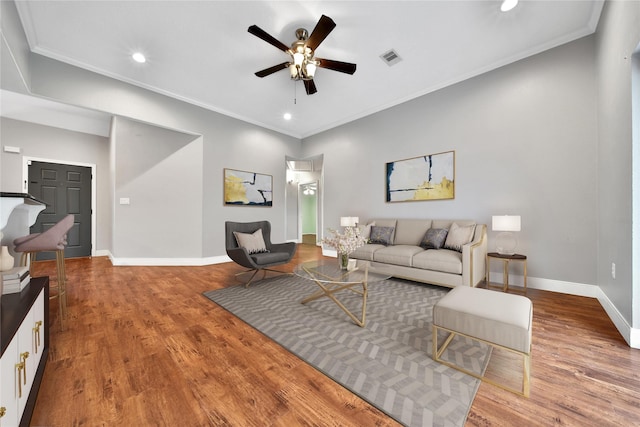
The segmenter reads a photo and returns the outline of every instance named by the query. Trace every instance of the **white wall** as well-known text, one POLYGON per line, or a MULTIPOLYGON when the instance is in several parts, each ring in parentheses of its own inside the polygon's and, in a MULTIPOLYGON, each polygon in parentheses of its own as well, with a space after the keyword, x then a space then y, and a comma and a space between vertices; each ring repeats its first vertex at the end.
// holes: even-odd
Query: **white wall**
MULTIPOLYGON (((529 276, 590 285, 596 284, 597 243, 594 237, 597 229, 597 124, 593 37, 588 37, 491 72, 304 140, 304 156, 325 153, 325 227, 337 227, 340 216, 347 213, 364 218, 383 217, 470 218, 489 225, 492 214, 517 214, 522 216, 522 230, 519 234, 519 251, 529 256, 529 276), (455 200, 447 201, 385 203, 385 162, 449 150, 456 150, 455 200)), ((490 249, 496 233, 489 232, 490 249)))

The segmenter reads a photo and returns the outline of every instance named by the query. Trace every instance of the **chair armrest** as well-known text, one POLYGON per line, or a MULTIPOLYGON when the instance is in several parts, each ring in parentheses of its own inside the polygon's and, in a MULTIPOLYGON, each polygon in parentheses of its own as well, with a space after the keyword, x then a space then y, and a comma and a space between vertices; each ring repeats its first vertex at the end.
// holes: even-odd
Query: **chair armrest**
POLYGON ((35 233, 16 238, 13 242, 15 246, 21 245, 22 244, 40 235, 40 233, 35 233))
POLYGON ((238 247, 239 248, 227 249, 227 254, 233 261, 242 266, 248 268, 259 268, 253 261, 250 257, 246 249, 238 247))
POLYGON ((478 230, 476 230, 473 241, 463 246, 463 272, 462 277, 463 281, 463 285, 474 287, 485 278, 486 259, 487 249, 487 238, 486 225, 478 224, 477 227, 482 227, 478 230))
POLYGON ((270 248, 268 249, 272 252, 286 252, 290 254, 290 256, 292 256, 296 253, 297 246, 295 242, 286 242, 284 243, 271 244, 270 248))
POLYGON ((32 238, 22 239, 18 238, 19 242, 14 249, 15 252, 28 252, 49 251, 64 250, 64 242, 52 232, 45 232, 27 236, 33 236, 32 238))

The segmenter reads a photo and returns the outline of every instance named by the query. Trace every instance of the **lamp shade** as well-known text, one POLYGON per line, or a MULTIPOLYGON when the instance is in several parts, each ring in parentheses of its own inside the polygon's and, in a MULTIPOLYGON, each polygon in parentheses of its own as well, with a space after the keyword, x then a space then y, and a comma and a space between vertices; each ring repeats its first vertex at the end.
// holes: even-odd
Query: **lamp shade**
POLYGON ((341 217, 340 220, 340 225, 343 227, 352 227, 356 226, 359 221, 359 217, 341 217))
POLYGON ((499 216, 492 216, 492 231, 508 231, 512 232, 521 230, 521 217, 518 215, 503 215, 499 216))

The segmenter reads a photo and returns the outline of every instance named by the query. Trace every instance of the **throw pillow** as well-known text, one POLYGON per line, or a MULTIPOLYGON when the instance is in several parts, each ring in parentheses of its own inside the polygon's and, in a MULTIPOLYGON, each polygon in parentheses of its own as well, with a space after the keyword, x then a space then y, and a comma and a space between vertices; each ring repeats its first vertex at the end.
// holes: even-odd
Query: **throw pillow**
POLYGON ((466 244, 471 242, 475 231, 475 225, 463 226, 458 226, 457 223, 453 223, 450 228, 443 248, 461 252, 462 252, 462 246, 466 244))
POLYGON ((375 244, 381 244, 387 246, 393 243, 391 241, 394 230, 394 227, 390 227, 372 226, 370 236, 370 243, 375 244))
POLYGON ((420 246, 425 249, 438 249, 442 248, 444 244, 448 234, 448 230, 444 229, 436 229, 430 228, 425 234, 421 242, 420 241, 420 246))
POLYGON ((247 233, 233 232, 234 235, 239 246, 246 249, 249 254, 268 252, 263 237, 262 229, 258 229, 253 233, 249 234, 247 233))
POLYGON ((373 223, 370 223, 365 226, 359 226, 360 231, 360 235, 365 239, 368 241, 370 237, 372 227, 375 226, 375 222, 371 222, 373 223))

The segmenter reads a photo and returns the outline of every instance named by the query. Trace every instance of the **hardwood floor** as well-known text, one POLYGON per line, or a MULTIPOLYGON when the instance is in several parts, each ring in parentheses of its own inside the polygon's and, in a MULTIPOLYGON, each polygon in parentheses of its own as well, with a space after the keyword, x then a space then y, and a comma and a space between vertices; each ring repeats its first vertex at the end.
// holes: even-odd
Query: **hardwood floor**
MULTIPOLYGON (((38 426, 148 426, 398 426, 396 422, 308 365, 201 295, 205 291, 239 283, 234 275, 243 269, 232 263, 200 267, 113 267, 106 257, 67 260, 69 312, 66 329, 61 331, 54 302, 51 306, 50 354, 31 425, 38 426)), ((466 426, 508 426, 541 425, 581 426, 632 425, 640 422, 640 351, 628 347, 596 300, 530 289, 527 296, 534 302, 531 398, 527 399, 483 383, 473 403, 466 426)), ((508 377, 519 370, 508 355, 493 354, 489 370, 491 375, 508 377)), ((291 267, 302 261, 322 257, 317 247, 302 244, 291 267)), ((37 262, 34 275, 55 275, 54 262, 37 262)))

